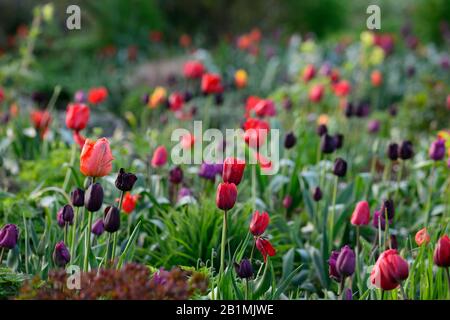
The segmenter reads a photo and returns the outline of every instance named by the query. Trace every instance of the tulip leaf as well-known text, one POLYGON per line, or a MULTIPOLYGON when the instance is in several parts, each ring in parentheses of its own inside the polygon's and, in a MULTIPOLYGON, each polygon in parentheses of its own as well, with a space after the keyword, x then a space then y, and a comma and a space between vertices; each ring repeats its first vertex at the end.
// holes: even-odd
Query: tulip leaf
POLYGON ((123 252, 120 257, 117 265, 117 269, 120 269, 125 261, 127 260, 130 249, 135 246, 135 241, 139 232, 141 224, 142 224, 142 220, 139 220, 132 233, 127 243, 123 252))

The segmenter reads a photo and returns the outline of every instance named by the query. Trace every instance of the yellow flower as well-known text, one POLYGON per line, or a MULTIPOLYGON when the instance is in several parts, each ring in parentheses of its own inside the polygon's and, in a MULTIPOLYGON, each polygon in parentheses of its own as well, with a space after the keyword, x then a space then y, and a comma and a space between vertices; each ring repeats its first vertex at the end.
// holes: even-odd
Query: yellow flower
POLYGON ((367 31, 363 31, 360 36, 360 39, 363 45, 367 47, 369 47, 373 45, 374 43, 374 36, 372 32, 367 31))
POLYGON ((149 100, 149 107, 154 108, 158 107, 166 98, 167 93, 165 88, 161 87, 156 87, 151 96, 149 100))
POLYGON ((383 49, 379 47, 375 47, 372 51, 369 58, 369 62, 373 65, 377 65, 383 62, 385 55, 383 49))
POLYGON ((246 87, 247 85, 248 79, 248 75, 246 71, 242 69, 238 69, 240 70, 237 70, 234 76, 235 83, 236 87, 240 89, 246 87))

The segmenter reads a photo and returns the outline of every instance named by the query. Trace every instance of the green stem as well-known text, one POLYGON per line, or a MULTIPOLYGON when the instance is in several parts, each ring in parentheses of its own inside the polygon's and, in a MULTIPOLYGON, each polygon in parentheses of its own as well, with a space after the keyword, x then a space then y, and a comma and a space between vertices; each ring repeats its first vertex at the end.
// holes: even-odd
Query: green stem
POLYGON ((332 203, 332 207, 330 221, 330 233, 329 231, 330 237, 330 245, 332 248, 332 245, 334 241, 334 228, 335 212, 335 208, 337 193, 338 180, 338 176, 335 176, 334 184, 333 188, 332 203))
MULTIPOLYGON (((400 186, 400 182, 403 171, 404 163, 404 161, 400 161, 400 166, 399 170, 397 174, 397 183, 396 181, 397 186, 396 191, 394 197, 394 201, 396 201, 399 192, 400 186)), ((396 202, 397 204, 398 206, 398 203, 396 202)))
POLYGON ((252 197, 253 209, 255 212, 256 208, 256 164, 255 164, 253 165, 252 166, 252 197))
POLYGON ((249 298, 249 283, 247 277, 245 280, 245 300, 248 300, 249 298))
POLYGON ((88 223, 87 228, 85 231, 85 253, 83 266, 83 270, 87 272, 88 271, 89 263, 89 259, 91 248, 91 238, 90 234, 92 227, 92 221, 93 215, 91 211, 88 211, 88 223))
POLYGON ((433 164, 430 174, 431 180, 430 178, 430 182, 428 190, 428 197, 425 210, 426 214, 427 214, 425 223, 425 227, 429 227, 428 226, 431 216, 431 203, 434 183, 435 181, 436 161, 434 161, 433 164))
POLYGON ((227 212, 226 210, 224 211, 223 220, 222 236, 221 245, 221 250, 220 267, 219 272, 220 280, 222 277, 224 272, 225 264, 225 255, 226 243, 227 237, 226 239, 227 229, 227 212))
POLYGON ((0 252, 0 266, 2 263, 4 254, 5 248, 2 248, 0 252))
POLYGON ((27 274, 29 274, 29 268, 28 263, 29 259, 28 254, 29 249, 28 248, 29 244, 28 235, 28 230, 27 223, 25 215, 25 213, 22 214, 23 220, 25 235, 24 234, 25 239, 25 269, 27 274))
POLYGON ((70 253, 72 261, 75 261, 74 256, 75 252, 76 234, 77 225, 78 221, 79 211, 79 207, 77 207, 75 211, 74 219, 73 224, 71 231, 71 240, 70 253))
POLYGON ((108 233, 108 240, 105 257, 105 268, 109 268, 111 260, 111 256, 112 252, 111 248, 112 240, 112 233, 108 233))
MULTIPOLYGON (((114 238, 112 250, 112 259, 110 260, 114 261, 116 253, 116 248, 118 240, 118 232, 116 232, 115 231, 113 239, 114 238)), ((120 213, 122 209, 124 194, 125 194, 122 190, 119 202, 119 213, 120 213)), ((131 213, 130 214, 131 216, 131 213)))
POLYGON ((253 244, 250 257, 250 262, 252 262, 254 253, 254 250, 256 245, 256 241, 254 241, 253 244))
POLYGON ((71 149, 71 156, 69 166, 67 169, 63 185, 62 189, 65 191, 69 183, 72 171, 71 169, 74 165, 76 156, 76 145, 77 144, 73 143, 71 149))

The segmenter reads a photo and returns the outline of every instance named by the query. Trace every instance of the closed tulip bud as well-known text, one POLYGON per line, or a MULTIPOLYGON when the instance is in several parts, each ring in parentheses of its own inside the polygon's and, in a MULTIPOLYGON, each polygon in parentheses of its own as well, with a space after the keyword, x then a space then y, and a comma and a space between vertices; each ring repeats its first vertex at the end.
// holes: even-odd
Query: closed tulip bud
POLYGON ((253 269, 251 263, 248 259, 242 259, 240 263, 239 264, 235 262, 234 264, 235 270, 239 278, 244 279, 248 279, 253 277, 253 269))
POLYGON ((326 125, 325 124, 321 124, 317 127, 316 131, 319 136, 322 136, 328 133, 328 129, 326 125))
POLYGON ((400 149, 399 154, 401 159, 404 160, 411 159, 414 155, 413 146, 411 142, 412 141, 403 141, 400 146, 400 149))
POLYGON ((336 268, 336 263, 339 256, 340 251, 332 251, 331 255, 328 261, 329 267, 329 277, 338 282, 342 281, 341 280, 341 276, 338 272, 336 268))
POLYGON ((284 145, 286 149, 290 149, 295 146, 297 140, 295 135, 293 135, 295 134, 291 132, 285 135, 284 145))
POLYGON ((216 194, 216 204, 219 209, 224 210, 229 210, 233 208, 235 204, 237 196, 237 189, 235 184, 233 183, 228 183, 224 182, 226 183, 220 183, 218 186, 216 194))
POLYGON ((105 207, 103 221, 105 231, 112 233, 117 232, 120 227, 120 213, 118 208, 114 206, 108 206, 106 209, 105 207))
POLYGON ((283 203, 283 207, 287 209, 291 207, 292 203, 292 197, 289 195, 287 195, 283 200, 282 205, 283 203))
POLYGON ((313 200, 317 202, 321 200, 323 195, 321 190, 320 187, 316 187, 314 190, 313 195, 313 200))
POLYGON ((74 216, 74 211, 72 206, 67 204, 61 210, 61 214, 62 220, 66 223, 72 224, 74 216))
POLYGON ((394 289, 398 287, 402 281, 406 280, 409 274, 409 268, 408 264, 398 253, 396 249, 390 249, 383 252, 379 257, 375 265, 372 270, 370 277, 371 283, 377 287, 386 290, 390 290, 394 289))
POLYGON ((347 162, 341 158, 337 158, 335 161, 333 170, 333 174, 339 177, 343 177, 346 175, 347 169, 347 162))
POLYGON ((67 127, 72 130, 78 131, 82 130, 86 127, 89 120, 90 114, 90 110, 88 106, 82 103, 74 103, 67 106, 65 123, 67 127))
POLYGON ((381 215, 382 213, 384 217, 387 214, 388 219, 390 220, 394 218, 395 212, 395 208, 394 203, 392 199, 387 199, 385 200, 384 200, 380 209, 381 215))
POLYGON ((433 259, 435 264, 440 267, 446 267, 446 268, 450 267, 450 239, 446 234, 439 239, 435 248, 434 255, 433 259))
POLYGON ((333 137, 336 150, 342 148, 344 140, 344 136, 341 134, 337 134, 333 137))
POLYGON ((349 102, 347 103, 346 104, 344 109, 344 113, 347 118, 351 118, 354 114, 354 108, 353 103, 349 102))
POLYGON ((59 267, 65 267, 70 261, 70 253, 62 240, 55 245, 55 248, 53 254, 53 259, 55 264, 59 267))
POLYGON ((259 211, 255 211, 252 216, 252 219, 250 223, 250 231, 254 236, 258 236, 262 235, 265 231, 270 221, 270 220, 269 216, 267 212, 264 212, 260 214, 259 211))
POLYGON ((397 115, 398 111, 396 106, 395 105, 391 105, 393 106, 390 106, 388 110, 389 114, 391 117, 395 117, 397 115))
POLYGON ((436 139, 431 145, 429 149, 429 155, 431 159, 435 161, 439 161, 443 159, 445 155, 446 150, 445 147, 445 141, 442 139, 436 139))
POLYGON ((83 189, 79 188, 75 188, 71 193, 71 202, 74 207, 80 207, 84 206, 84 198, 85 194, 83 189))
POLYGON ((321 151, 326 154, 329 154, 334 152, 335 150, 335 142, 334 138, 327 134, 325 134, 321 136, 321 144, 320 142, 321 151))
POLYGON ((89 139, 86 139, 83 147, 81 152, 80 161, 80 169, 82 173, 86 176, 93 177, 102 177, 107 175, 111 172, 112 168, 112 162, 114 159, 110 147, 109 142, 106 138, 102 138, 96 141, 93 141, 89 139))
POLYGON ((63 213, 61 208, 59 211, 58 209, 57 216, 57 223, 59 227, 64 228, 66 223, 63 218, 63 213))
POLYGON ((214 96, 215 105, 219 106, 223 104, 224 100, 224 97, 222 93, 219 93, 214 96))
POLYGON ((367 128, 368 130, 368 132, 373 134, 378 132, 380 128, 380 122, 377 120, 373 120, 369 121, 367 128))
POLYGON ((276 253, 276 251, 268 240, 261 237, 258 237, 256 240, 256 248, 260 251, 263 256, 264 262, 268 261, 267 260, 267 256, 274 256, 276 253))
POLYGON ((418 246, 427 245, 430 241, 430 236, 428 233, 426 228, 423 228, 416 233, 415 237, 415 241, 418 246))
POLYGON ((210 73, 206 73, 202 75, 201 84, 201 89, 204 94, 215 94, 222 93, 223 91, 223 87, 221 78, 219 75, 210 73))
POLYGON ((0 248, 11 249, 12 249, 17 245, 19 234, 19 230, 17 226, 13 224, 6 224, 0 231, 0 248))
POLYGON ((116 188, 122 191, 130 191, 133 187, 135 183, 137 180, 137 176, 131 173, 126 173, 123 168, 120 168, 118 175, 116 179, 115 184, 116 188))
POLYGON ((238 186, 242 179, 245 168, 245 162, 246 161, 231 157, 227 157, 224 161, 223 163, 223 167, 222 176, 224 182, 231 183, 233 183, 238 186))
POLYGON ((390 144, 389 145, 387 151, 388 158, 393 161, 397 160, 399 155, 398 144, 396 143, 392 143, 390 144))
POLYGON ((94 222, 92 226, 91 231, 94 235, 98 236, 102 235, 105 229, 103 220, 101 217, 94 222))
POLYGON ((344 292, 343 296, 345 300, 352 300, 352 294, 353 296, 352 289, 350 288, 346 288, 344 291, 344 292))
POLYGON ((160 146, 155 149, 151 162, 152 167, 156 168, 164 166, 167 162, 168 154, 166 149, 164 146, 160 146))
POLYGON ((354 225, 359 226, 364 225, 368 225, 370 221, 370 209, 369 205, 367 201, 361 201, 357 203, 357 204, 351 218, 351 224, 354 225))
POLYGON ((331 278, 339 282, 345 278, 352 275, 355 269, 355 254, 351 248, 346 245, 341 250, 337 251, 333 251, 328 261, 329 265, 329 274, 331 278))
POLYGON ((88 211, 93 212, 99 211, 103 203, 103 200, 104 194, 102 186, 98 183, 94 183, 89 186, 85 193, 85 197, 84 202, 85 207, 88 211))
POLYGON ((183 180, 183 171, 180 166, 176 166, 169 171, 169 181, 174 184, 180 184, 183 180))

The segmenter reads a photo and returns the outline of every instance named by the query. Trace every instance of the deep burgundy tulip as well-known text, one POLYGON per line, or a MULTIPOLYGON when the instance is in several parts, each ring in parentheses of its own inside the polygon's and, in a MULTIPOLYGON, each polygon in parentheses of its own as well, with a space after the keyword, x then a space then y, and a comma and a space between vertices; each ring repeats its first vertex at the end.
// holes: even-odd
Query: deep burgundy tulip
POLYGON ((369 205, 367 201, 361 201, 357 203, 357 204, 351 218, 351 224, 354 225, 359 226, 364 225, 368 225, 370 221, 370 209, 369 205))
POLYGON ((329 154, 335 151, 335 141, 333 137, 327 134, 325 134, 321 136, 321 141, 320 143, 321 151, 326 154, 329 154))
POLYGON ((333 172, 333 174, 339 177, 343 177, 346 175, 347 169, 347 165, 346 161, 341 158, 336 158, 334 165, 333 172))
POLYGON ((383 252, 379 257, 375 265, 372 270, 370 277, 371 282, 377 287, 386 290, 391 290, 397 288, 403 280, 406 280, 409 274, 409 270, 408 263, 399 255, 395 249, 390 249, 383 252))
POLYGON ((333 251, 328 261, 329 265, 329 276, 336 281, 339 282, 346 277, 350 276, 354 273, 355 267, 355 254, 351 248, 346 245, 338 251, 333 251))
POLYGON ((333 137, 334 141, 335 147, 336 150, 342 148, 344 140, 344 136, 341 134, 337 134, 333 137))
POLYGON ((389 145, 387 151, 388 158, 393 161, 397 160, 399 155, 399 148, 397 143, 392 143, 390 144, 389 145))
POLYGON ((314 190, 313 195, 313 200, 317 202, 321 200, 323 195, 321 190, 320 187, 317 186, 314 190))
POLYGON ((84 190, 79 188, 75 188, 71 193, 71 202, 74 207, 80 207, 84 206, 84 190))
POLYGON ((380 209, 381 214, 386 215, 386 213, 389 220, 390 220, 394 218, 395 212, 395 208, 394 203, 392 199, 387 199, 385 200, 384 200, 380 209))
POLYGON ((353 296, 352 289, 350 288, 346 288, 344 291, 343 298, 344 296, 344 300, 352 300, 352 294, 353 296))
POLYGON ((100 218, 93 223, 91 231, 94 235, 99 236, 105 231, 104 223, 102 218, 100 218))
POLYGON ((229 183, 233 183, 237 186, 241 182, 245 168, 245 161, 243 160, 231 157, 227 157, 224 161, 223 166, 223 170, 222 175, 223 181, 229 183))
POLYGON ((180 184, 183 180, 183 171, 180 166, 176 166, 169 171, 169 181, 174 184, 180 184))
POLYGON ((347 118, 348 118, 352 117, 354 114, 354 108, 353 103, 349 102, 345 104, 344 113, 347 118))
POLYGON ((104 227, 105 231, 110 232, 108 233, 113 233, 119 230, 120 226, 120 213, 117 207, 113 206, 107 206, 109 207, 105 208, 103 220, 104 227))
POLYGON ((53 259, 55 264, 59 267, 65 267, 70 261, 70 254, 68 250, 63 241, 61 241, 56 244, 53 254, 53 259))
POLYGON ((431 159, 435 161, 439 161, 443 159, 445 155, 446 150, 445 147, 445 141, 442 139, 436 139, 431 145, 429 149, 429 155, 431 159))
POLYGON ((0 231, 0 248, 11 249, 12 249, 17 245, 19 234, 19 230, 17 226, 13 224, 6 224, 0 231))
POLYGON ((116 188, 124 192, 129 191, 133 188, 134 185, 137 180, 137 176, 132 173, 126 173, 124 169, 120 168, 118 175, 115 182, 116 188))
POLYGON ((325 124, 321 124, 317 127, 316 131, 319 136, 322 136, 328 133, 328 129, 326 125, 325 124))
POLYGON ((250 223, 250 231, 255 237, 257 236, 261 236, 265 231, 270 221, 270 220, 269 216, 267 212, 262 212, 260 215, 259 211, 255 211, 252 216, 252 219, 250 223))
POLYGON ((450 267, 450 239, 446 234, 439 239, 435 248, 434 255, 433 259, 435 264, 440 267, 446 267, 446 268, 450 267))
POLYGON ((59 211, 58 209, 57 216, 57 223, 59 227, 64 228, 66 223, 63 218, 63 216, 62 207, 59 211))
POLYGON ((406 141, 408 140, 401 142, 399 154, 401 159, 403 160, 407 160, 412 158, 414 155, 413 146, 411 141, 406 141))
POLYGON ((234 264, 235 270, 239 278, 244 279, 248 279, 253 277, 253 269, 251 263, 248 259, 242 259, 240 263, 239 264, 235 262, 234 264))
POLYGON ((94 183, 89 186, 85 193, 84 204, 86 209, 91 212, 94 212, 99 211, 103 203, 103 200, 104 194, 102 186, 98 183, 94 183))
POLYGON ((67 204, 61 210, 61 215, 64 222, 67 223, 72 224, 74 216, 74 211, 72 206, 67 204))
POLYGON ((295 146, 295 145, 297 141, 296 137, 293 132, 290 132, 286 134, 284 142, 284 145, 286 149, 290 149, 295 146))
POLYGON ((226 183, 220 183, 218 186, 216 194, 216 204, 219 209, 224 210, 229 210, 233 208, 236 201, 237 195, 237 189, 235 184, 233 183, 228 183, 224 182, 226 183))
POLYGON ((283 207, 287 209, 291 207, 293 199, 292 198, 290 195, 289 195, 285 196, 285 197, 282 202, 283 206, 283 207))

